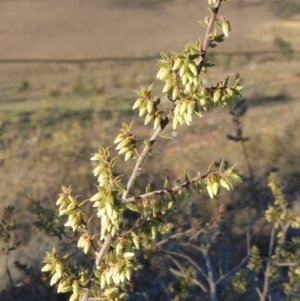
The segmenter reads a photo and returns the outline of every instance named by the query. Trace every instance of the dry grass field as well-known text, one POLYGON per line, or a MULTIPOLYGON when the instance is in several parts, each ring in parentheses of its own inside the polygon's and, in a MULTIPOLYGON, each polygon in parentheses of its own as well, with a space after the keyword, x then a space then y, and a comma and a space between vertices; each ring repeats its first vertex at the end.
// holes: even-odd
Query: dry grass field
MULTIPOLYGON (((77 191, 88 197, 95 189, 89 157, 103 143, 110 145, 120 126, 120 120, 130 121, 135 116, 137 125, 142 124, 130 110, 135 98, 133 90, 154 81, 157 70, 155 58, 161 52, 179 51, 188 41, 204 37, 204 30, 196 21, 204 18, 207 13, 205 0, 156 0, 0 0, 0 120, 3 124, 4 135, 0 139, 0 155, 4 162, 0 167, 0 211, 6 205, 13 203, 23 227, 27 232, 26 238, 18 228, 18 237, 24 246, 11 255, 10 263, 21 257, 23 261, 38 265, 46 247, 41 235, 36 235, 30 223, 34 217, 28 204, 29 197, 53 205, 61 184, 75 186, 77 191), (78 63, 50 61, 54 60, 91 59, 105 59, 78 63), (133 58, 126 60, 116 60, 112 58, 133 58), (138 57, 150 57, 140 61, 138 57)), ((225 4, 222 13, 231 23, 232 33, 226 42, 211 52, 217 66, 202 78, 209 85, 229 75, 233 80, 238 72, 245 87, 244 95, 248 100, 249 111, 243 120, 245 134, 250 137, 248 144, 249 156, 257 175, 274 165, 286 175, 292 172, 300 177, 300 45, 300 9, 296 10, 297 1, 287 1, 296 14, 287 9, 283 15, 271 8, 273 1, 233 0, 225 4), (285 42, 289 49, 274 44, 276 38, 285 42), (288 49, 294 50, 290 58, 288 49)), ((231 162, 238 160, 241 169, 247 170, 241 147, 225 138, 234 128, 227 110, 217 109, 206 114, 189 128, 180 128, 176 134, 179 138, 174 141, 158 145, 161 151, 171 149, 172 156, 162 156, 162 162, 154 163, 145 170, 159 176, 161 167, 169 174, 182 173, 182 167, 192 173, 208 164, 214 158, 218 159, 222 156, 231 162)), ((0 268, 0 291, 7 281, 5 269, 0 268)), ((291 188, 291 197, 297 198, 300 194, 296 184, 291 188)), ((4 268, 4 257, 0 257, 0 266, 4 268)), ((158 93, 161 84, 157 83, 155 88, 158 93)))

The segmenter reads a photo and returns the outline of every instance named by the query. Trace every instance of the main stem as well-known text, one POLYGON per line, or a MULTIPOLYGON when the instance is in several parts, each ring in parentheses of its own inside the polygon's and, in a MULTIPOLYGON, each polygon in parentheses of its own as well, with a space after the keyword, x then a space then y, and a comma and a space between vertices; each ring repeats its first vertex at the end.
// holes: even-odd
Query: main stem
POLYGON ((205 38, 203 45, 200 50, 201 50, 201 53, 200 58, 198 64, 199 68, 198 69, 199 75, 201 72, 201 70, 205 62, 205 58, 209 47, 211 42, 210 38, 209 37, 213 30, 214 25, 217 20, 217 15, 221 6, 222 0, 218 0, 215 5, 214 8, 214 14, 211 15, 207 28, 205 38))
POLYGON ((211 263, 211 261, 208 253, 210 248, 210 244, 208 244, 202 252, 205 259, 205 261, 207 269, 207 280, 209 284, 210 290, 210 297, 211 301, 218 301, 216 289, 216 283, 214 279, 214 275, 213 270, 211 263))
POLYGON ((122 197, 122 199, 127 199, 130 192, 134 184, 138 177, 148 153, 151 151, 152 147, 157 140, 159 136, 170 121, 168 117, 166 117, 166 118, 162 120, 159 126, 155 131, 151 137, 149 141, 149 144, 147 144, 138 158, 137 162, 127 184, 126 190, 124 190, 122 197))

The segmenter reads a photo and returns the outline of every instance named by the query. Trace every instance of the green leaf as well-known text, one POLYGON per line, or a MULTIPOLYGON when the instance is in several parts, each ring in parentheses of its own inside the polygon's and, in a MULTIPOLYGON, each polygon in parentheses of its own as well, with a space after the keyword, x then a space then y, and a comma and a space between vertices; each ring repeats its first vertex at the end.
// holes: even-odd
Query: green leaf
POLYGON ((119 292, 119 289, 117 287, 113 287, 111 288, 105 289, 104 294, 106 297, 111 297, 119 292))
POLYGON ((146 116, 144 124, 146 125, 154 119, 154 114, 152 113, 148 113, 146 116))
POLYGON ((230 30, 231 32, 230 23, 227 21, 226 21, 222 23, 222 29, 225 36, 228 37, 230 30))
MULTIPOLYGON (((140 107, 144 101, 144 98, 140 98, 136 100, 132 108, 133 110, 140 107)), ((118 142, 113 142, 116 143, 118 142)))
POLYGON ((178 116, 174 116, 173 119, 173 128, 175 131, 179 122, 178 118, 176 117, 178 116))
POLYGON ((229 176, 225 176, 224 179, 228 184, 232 190, 232 188, 233 188, 231 180, 229 176))
POLYGON ((50 283, 50 286, 52 286, 58 282, 59 278, 57 274, 58 273, 54 273, 52 276, 50 283))
POLYGON ((169 189, 169 183, 167 178, 165 178, 164 187, 164 189, 169 189))
POLYGON ((213 102, 215 103, 219 102, 219 101, 221 98, 222 94, 220 89, 218 89, 214 92, 213 97, 213 102))
POLYGON ((196 189, 198 194, 201 195, 203 191, 203 187, 201 183, 199 181, 196 185, 196 189))
POLYGON ((130 210, 132 211, 139 212, 137 206, 135 204, 131 203, 127 203, 125 206, 130 210))
POLYGON ((233 173, 231 174, 231 178, 237 181, 238 181, 242 182, 241 178, 237 175, 239 174, 233 173))
POLYGON ((147 154, 152 157, 156 157, 160 155, 161 153, 157 151, 151 151, 147 154))
POLYGON ((177 58, 175 61, 174 66, 173 64, 172 70, 177 70, 178 69, 183 65, 184 61, 181 59, 177 58))
POLYGON ((150 94, 151 93, 153 88, 154 82, 151 84, 150 84, 147 90, 150 94))
POLYGON ((214 165, 215 161, 214 163, 214 159, 209 166, 208 169, 209 174, 211 172, 212 172, 214 165))
POLYGON ((188 66, 192 73, 196 76, 198 75, 197 67, 195 63, 194 62, 190 62, 188 65, 188 66))
POLYGON ((175 194, 171 193, 171 195, 170 195, 173 202, 176 203, 177 199, 176 201, 176 197, 175 194))
POLYGON ((250 253, 251 253, 250 256, 249 262, 247 266, 249 269, 257 274, 261 271, 263 267, 263 263, 262 258, 261 258, 259 249, 254 245, 255 246, 252 246, 250 253))
POLYGON ((239 85, 237 86, 236 86, 235 90, 240 91, 242 91, 244 88, 244 86, 239 85))
POLYGON ((192 205, 193 199, 192 197, 193 195, 192 191, 188 191, 190 190, 187 191, 185 196, 188 204, 190 207, 192 205))
POLYGON ((225 164, 223 158, 222 160, 219 168, 220 172, 223 172, 225 167, 225 164))
POLYGON ((145 191, 147 192, 145 193, 149 193, 151 190, 151 188, 150 181, 146 187, 145 191))
POLYGON ((204 21, 198 21, 202 27, 207 28, 207 23, 204 21))
POLYGON ((165 53, 161 52, 161 57, 166 61, 168 61, 169 58, 168 57, 165 53))
POLYGON ((140 91, 136 90, 133 90, 133 92, 137 94, 139 96, 144 96, 144 93, 140 91))
POLYGON ((133 155, 133 151, 131 150, 129 150, 126 154, 124 160, 125 161, 129 160, 132 156, 133 155))
POLYGON ((229 191, 230 189, 230 187, 228 183, 222 178, 220 178, 220 185, 225 188, 229 191))
POLYGON ((194 102, 189 102, 188 104, 187 111, 187 115, 190 116, 192 115, 195 109, 195 105, 194 102))
POLYGON ((212 200, 214 197, 214 193, 212 185, 212 183, 208 183, 206 187, 209 195, 212 200))
POLYGON ((61 278, 63 273, 63 264, 61 262, 57 262, 55 269, 55 270, 57 274, 58 278, 61 278))
POLYGON ((215 9, 211 7, 207 7, 208 12, 212 14, 215 14, 215 9))
POLYGON ((129 260, 135 257, 135 254, 132 252, 125 252, 123 255, 123 256, 125 260, 129 260))
POLYGON ((184 170, 184 177, 185 181, 189 181, 189 178, 186 172, 184 170))
POLYGON ((215 23, 218 28, 221 29, 222 29, 222 26, 220 22, 217 22, 215 23))
POLYGON ((155 131, 159 126, 161 122, 161 117, 159 114, 156 118, 155 116, 153 127, 155 131))
POLYGON ((213 194, 216 195, 217 195, 219 188, 219 182, 216 180, 215 179, 212 185, 213 194))
POLYGON ((152 100, 148 100, 147 103, 147 109, 148 113, 152 113, 154 110, 154 102, 152 100))
POLYGON ((243 293, 246 292, 247 288, 248 280, 248 274, 246 269, 243 269, 236 273, 236 274, 232 279, 232 283, 235 290, 236 291, 239 293, 243 293))
POLYGON ((132 235, 133 242, 136 248, 139 249, 139 239, 137 235, 133 234, 132 235))
POLYGON ((48 263, 40 270, 43 272, 47 272, 52 270, 53 269, 53 265, 49 263, 48 263))

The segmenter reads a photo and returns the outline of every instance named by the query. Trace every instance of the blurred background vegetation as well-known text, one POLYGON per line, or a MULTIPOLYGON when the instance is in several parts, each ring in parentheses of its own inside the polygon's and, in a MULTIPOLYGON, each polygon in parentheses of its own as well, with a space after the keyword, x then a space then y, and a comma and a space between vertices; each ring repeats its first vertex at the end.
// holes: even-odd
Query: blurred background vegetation
MULTIPOLYGON (((5 1, 0 2, 0 24, 3 30, 0 34, 0 78, 0 118, 3 133, 0 139, 0 209, 4 223, 8 205, 14 206, 13 217, 16 221, 14 236, 7 238, 2 226, 0 266, 0 288, 4 300, 59 300, 39 271, 43 255, 55 244, 61 245, 61 236, 67 235, 70 249, 77 244, 70 232, 62 234, 59 220, 53 211, 61 185, 70 186, 85 200, 95 193, 95 180, 92 174, 91 155, 97 151, 99 145, 110 146, 122 121, 130 122, 135 117, 134 126, 141 140, 146 137, 150 128, 145 128, 131 109, 135 96, 132 91, 153 82, 157 71, 156 62, 160 51, 177 51, 189 40, 204 36, 204 31, 195 21, 204 17, 206 1, 187 0, 159 1, 152 0, 126 1, 116 0, 97 3, 91 0, 85 2, 48 0, 38 1, 5 1), (43 224, 46 218, 50 224, 43 224)), ((278 170, 287 198, 295 209, 299 211, 300 191, 300 98, 300 6, 298 1, 256 0, 235 0, 225 5, 222 13, 230 20, 233 33, 225 44, 209 53, 216 65, 209 74, 203 74, 203 82, 209 85, 229 75, 232 80, 241 75, 248 111, 240 120, 244 136, 250 138, 242 144, 228 139, 228 135, 235 135, 236 128, 229 110, 218 109, 207 113, 190 127, 180 127, 175 131, 167 132, 175 139, 161 142, 155 147, 163 154, 157 159, 150 159, 138 182, 137 193, 150 181, 153 189, 160 188, 165 175, 174 182, 183 175, 183 168, 191 175, 200 170, 204 172, 211 161, 225 159, 231 163, 237 162, 245 180, 230 194, 222 193, 216 201, 209 201, 206 196, 195 202, 192 208, 181 208, 178 219, 172 221, 183 229, 198 220, 209 220, 220 203, 226 204, 233 227, 225 233, 232 238, 258 213, 261 204, 265 209, 271 196, 267 188, 266 174, 271 170, 278 170), (240 203, 244 204, 237 213, 240 203)), ((132 290, 143 292, 139 298, 152 298, 157 291, 141 277, 132 290)), ((143 263, 148 262, 150 266, 144 273, 155 278, 161 265, 142 256, 143 263)), ((189 289, 188 284, 181 284, 182 300, 193 300, 194 291, 189 289)), ((263 227, 257 226, 255 239, 259 241, 264 234, 263 227)), ((119 172, 128 174, 133 164, 129 163, 119 172)), ((159 93, 160 83, 156 83, 155 90, 159 93)))

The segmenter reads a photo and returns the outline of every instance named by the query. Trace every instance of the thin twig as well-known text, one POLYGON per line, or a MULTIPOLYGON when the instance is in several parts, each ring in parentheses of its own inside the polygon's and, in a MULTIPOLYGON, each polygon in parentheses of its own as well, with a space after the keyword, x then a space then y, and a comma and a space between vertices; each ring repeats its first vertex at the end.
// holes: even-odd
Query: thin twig
POLYGON ((203 45, 200 50, 201 52, 200 58, 198 64, 199 68, 198 69, 199 74, 200 74, 205 61, 206 54, 210 45, 211 41, 209 37, 213 30, 214 25, 217 20, 217 15, 219 10, 221 6, 222 0, 218 0, 214 7, 214 11, 215 13, 211 15, 207 28, 205 38, 203 45))
POLYGON ((275 237, 275 229, 273 225, 272 227, 270 239, 269 246, 268 257, 267 266, 264 275, 264 284, 261 299, 261 301, 265 301, 266 298, 269 290, 270 278, 271 260, 271 259, 273 248, 275 237))
POLYGON ((125 232, 123 232, 123 233, 112 238, 112 240, 116 240, 119 237, 124 237, 135 231, 140 229, 144 227, 150 223, 154 220, 158 218, 157 217, 153 217, 146 221, 141 225, 137 226, 135 226, 125 232))
POLYGON ((229 277, 242 267, 247 261, 250 255, 250 229, 248 226, 246 231, 247 243, 247 255, 240 261, 241 262, 229 271, 219 277, 216 281, 216 285, 226 278, 229 277))
POLYGON ((182 273, 177 270, 175 270, 172 268, 170 268, 170 271, 175 275, 179 277, 181 277, 185 279, 187 279, 199 287, 205 292, 207 292, 207 290, 202 284, 200 281, 194 278, 190 277, 185 273, 182 273))
POLYGON ((255 287, 255 289, 257 293, 258 294, 261 301, 264 301, 262 292, 261 291, 258 287, 255 287))
POLYGON ((219 277, 215 282, 216 285, 220 283, 223 280, 229 277, 242 267, 247 261, 249 257, 247 254, 240 262, 240 263, 233 268, 231 270, 224 274, 219 277))
POLYGON ((186 259, 186 260, 192 264, 203 277, 207 278, 207 276, 200 266, 188 256, 183 254, 178 253, 169 251, 162 251, 167 254, 176 256, 182 258, 186 259))
POLYGON ((175 193, 196 183, 203 179, 208 178, 214 175, 221 176, 222 176, 226 175, 227 171, 222 172, 220 171, 213 171, 201 176, 197 176, 192 179, 177 185, 171 188, 167 189, 162 189, 154 191, 149 192, 141 195, 135 196, 128 198, 124 198, 122 195, 122 201, 124 204, 133 202, 139 200, 152 197, 156 195, 159 196, 169 195, 175 193))
POLYGON ((190 233, 195 231, 195 229, 189 229, 183 232, 176 233, 167 238, 156 243, 156 246, 159 247, 168 242, 169 240, 176 239, 182 236, 187 235, 190 233))
POLYGON ((293 267, 298 266, 298 262, 287 262, 277 263, 273 262, 273 265, 279 267, 293 267))
MULTIPOLYGON (((171 300, 171 297, 170 292, 166 286, 161 279, 161 277, 160 275, 157 279, 157 280, 159 284, 163 290, 165 294, 168 298, 168 300, 171 300)), ((162 293, 161 296, 159 300, 161 300, 161 299, 165 301, 167 300, 165 298, 162 293)))
POLYGON ((198 286, 199 287, 205 292, 207 292, 207 289, 202 286, 201 282, 198 282, 200 281, 194 278, 190 277, 184 273, 180 273, 179 271, 175 270, 172 268, 170 268, 170 270, 172 273, 178 277, 183 277, 181 278, 187 279, 191 282, 198 286))
POLYGON ((5 258, 6 272, 8 276, 10 283, 13 288, 14 284, 11 273, 10 271, 8 262, 9 258, 9 253, 11 250, 9 246, 7 246, 6 254, 5 258))

